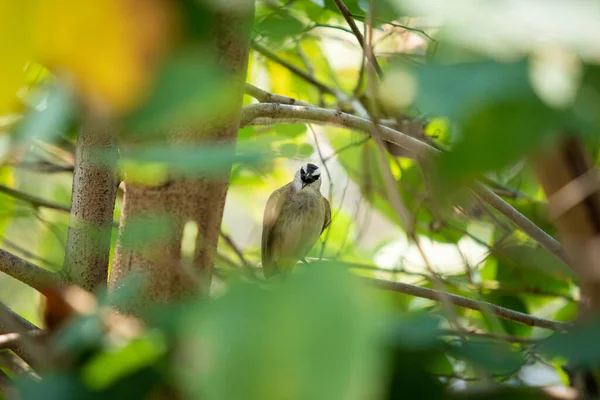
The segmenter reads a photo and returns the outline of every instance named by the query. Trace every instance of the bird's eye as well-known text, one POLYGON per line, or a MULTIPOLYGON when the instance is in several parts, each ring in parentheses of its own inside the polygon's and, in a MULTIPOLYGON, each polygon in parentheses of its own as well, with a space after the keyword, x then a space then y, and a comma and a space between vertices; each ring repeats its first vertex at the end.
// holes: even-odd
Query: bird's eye
POLYGON ((312 175, 312 177, 313 177, 315 181, 319 179, 320 178, 320 174, 316 174, 318 175, 312 175))

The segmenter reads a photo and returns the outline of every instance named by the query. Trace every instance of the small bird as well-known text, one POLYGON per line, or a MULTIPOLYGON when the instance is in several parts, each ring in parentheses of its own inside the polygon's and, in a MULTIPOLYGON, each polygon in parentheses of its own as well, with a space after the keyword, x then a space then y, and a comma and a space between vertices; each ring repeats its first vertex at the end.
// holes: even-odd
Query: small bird
POLYGON ((261 252, 263 273, 266 279, 279 273, 283 274, 292 270, 297 261, 303 258, 314 245, 321 234, 329 225, 331 221, 331 210, 329 202, 320 192, 321 180, 321 172, 317 165, 310 163, 304 163, 295 175, 293 181, 273 192, 267 202, 264 213, 261 252))

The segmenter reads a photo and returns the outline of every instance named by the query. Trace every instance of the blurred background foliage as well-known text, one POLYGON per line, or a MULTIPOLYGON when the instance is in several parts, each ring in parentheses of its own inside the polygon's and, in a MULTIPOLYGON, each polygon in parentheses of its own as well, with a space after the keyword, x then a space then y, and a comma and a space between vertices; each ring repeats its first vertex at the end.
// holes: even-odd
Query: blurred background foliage
MULTIPOLYGON (((227 80, 203 50, 216 14, 241 5, 240 1, 40 1, 7 1, 0 3, 0 38, 5 54, 0 67, 0 235, 3 248, 46 269, 57 270, 63 265, 75 151, 82 105, 119 119, 127 131, 144 132, 139 145, 122 151, 118 169, 133 182, 158 183, 170 172, 185 176, 217 172, 234 161, 213 282, 216 300, 157 307, 146 314, 147 325, 136 337, 125 340, 105 336, 99 324, 103 309, 70 325, 63 334, 65 348, 82 357, 78 368, 53 371, 42 380, 18 379, 23 399, 147 398, 158 382, 193 399, 297 399, 434 398, 543 398, 550 395, 538 388, 567 386, 566 361, 589 365, 598 360, 597 322, 564 335, 460 307, 445 307, 442 302, 366 288, 354 275, 409 283, 485 301, 516 311, 558 321, 571 322, 576 315, 579 290, 577 279, 566 265, 484 203, 466 194, 462 187, 484 177, 505 200, 551 236, 557 233, 544 210, 546 199, 524 157, 551 145, 560 131, 578 132, 594 160, 599 160, 598 132, 599 80, 597 34, 600 6, 591 2, 497 2, 398 0, 348 0, 344 2, 360 30, 373 30, 373 50, 385 74, 375 96, 370 90, 373 81, 359 44, 333 0, 257 0, 247 82, 269 92, 323 107, 357 113, 356 100, 372 115, 385 120, 418 119, 425 126, 420 139, 446 151, 428 160, 380 153, 373 139, 344 128, 303 124, 278 124, 240 128, 235 157, 210 146, 167 149, 152 141, 152 133, 199 122, 219 112, 228 99, 227 80), (269 286, 244 278, 260 261, 260 235, 264 205, 271 191, 289 182, 298 166, 308 160, 325 166, 322 192, 332 203, 332 224, 308 256, 327 260, 311 264, 284 282, 269 286), (421 247, 413 245, 391 201, 378 162, 382 157, 395 178, 400 197, 412 216, 421 247)), ((0 300, 38 326, 39 293, 12 278, 0 274, 0 300)), ((132 229, 125 245, 169 234, 166 216, 151 216, 132 229)), ((119 221, 123 192, 119 192, 113 219, 119 221)), ((112 251, 118 234, 113 226, 112 251)), ((244 96, 244 106, 257 100, 244 96)))

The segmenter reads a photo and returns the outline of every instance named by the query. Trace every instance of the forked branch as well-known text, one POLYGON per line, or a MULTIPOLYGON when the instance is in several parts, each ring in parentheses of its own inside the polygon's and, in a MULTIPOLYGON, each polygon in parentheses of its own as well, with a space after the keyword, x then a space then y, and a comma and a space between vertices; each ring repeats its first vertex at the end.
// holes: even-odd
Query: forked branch
MULTIPOLYGON (((252 125, 263 125, 287 123, 307 123, 336 126, 345 128, 371 135, 376 131, 382 139, 407 149, 415 154, 424 156, 438 154, 440 151, 429 145, 401 132, 380 124, 377 130, 373 130, 373 123, 368 120, 336 110, 332 110, 316 107, 297 106, 272 103, 260 103, 246 106, 242 110, 241 127, 252 125)), ((482 184, 478 183, 471 186, 473 193, 502 214, 518 228, 524 232, 554 255, 568 264, 568 260, 560 243, 536 225, 530 220, 482 184)))

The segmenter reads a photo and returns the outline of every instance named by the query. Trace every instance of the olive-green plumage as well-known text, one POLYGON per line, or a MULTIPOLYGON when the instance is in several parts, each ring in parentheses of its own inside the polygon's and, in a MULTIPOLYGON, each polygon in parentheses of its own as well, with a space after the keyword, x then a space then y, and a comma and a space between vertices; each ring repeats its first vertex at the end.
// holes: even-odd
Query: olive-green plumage
MULTIPOLYGON (((301 169, 293 181, 272 193, 267 202, 264 214, 261 251, 263 272, 267 278, 279 273, 284 273, 290 271, 299 259, 303 258, 314 245, 323 231, 329 226, 331 218, 330 204, 321 194, 319 190, 320 182, 320 175, 314 174, 311 181, 310 171, 305 179, 305 173, 300 177, 301 169)), ((317 173, 319 168, 311 164, 304 164, 314 167, 317 173)))

